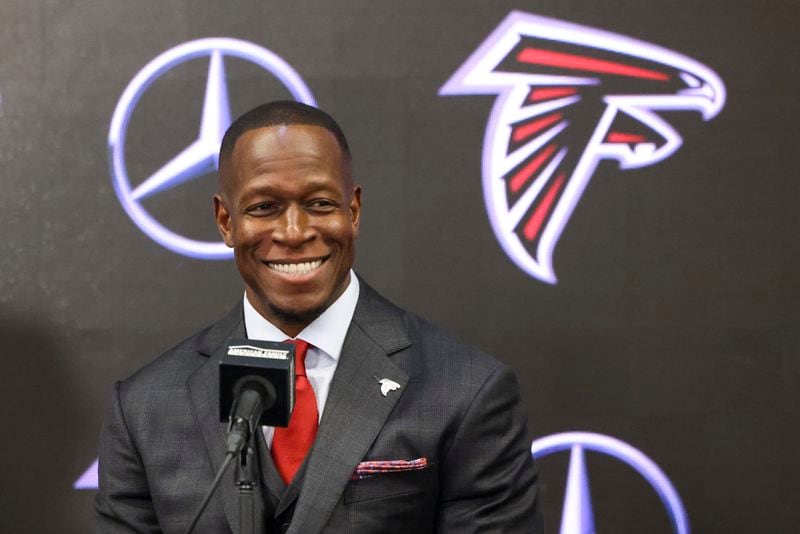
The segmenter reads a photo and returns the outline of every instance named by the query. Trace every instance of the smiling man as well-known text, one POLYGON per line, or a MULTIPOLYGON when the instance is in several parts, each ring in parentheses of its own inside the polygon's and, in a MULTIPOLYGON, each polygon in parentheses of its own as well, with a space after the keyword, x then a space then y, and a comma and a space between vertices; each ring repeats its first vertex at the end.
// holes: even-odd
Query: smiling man
MULTIPOLYGON (((232 247, 245 290, 244 299, 224 318, 172 349, 128 379, 116 385, 100 445, 100 488, 96 503, 99 532, 183 532, 224 457, 226 425, 218 421, 218 364, 231 337, 293 342, 297 344, 296 406, 288 428, 263 428, 256 438, 261 479, 256 496, 260 532, 325 533, 399 533, 542 532, 535 472, 530 456, 517 383, 512 372, 498 361, 385 300, 352 272, 361 211, 361 189, 353 183, 348 142, 335 120, 317 108, 281 100, 255 108, 235 121, 224 137, 220 153, 220 189, 214 200, 216 222, 227 246, 232 247)), ((196 532, 239 532, 236 489, 228 476, 214 496, 196 532)))

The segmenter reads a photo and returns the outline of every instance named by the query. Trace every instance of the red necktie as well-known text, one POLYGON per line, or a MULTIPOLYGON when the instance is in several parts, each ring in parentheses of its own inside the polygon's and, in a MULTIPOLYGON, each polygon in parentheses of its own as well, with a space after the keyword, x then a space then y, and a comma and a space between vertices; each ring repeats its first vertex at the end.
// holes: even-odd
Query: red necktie
POLYGON ((314 441, 318 426, 318 413, 315 395, 306 375, 305 358, 309 344, 302 340, 287 340, 295 345, 295 372, 296 376, 295 395, 295 403, 288 427, 276 427, 274 432, 271 453, 276 467, 281 477, 286 484, 290 483, 311 447, 314 441))

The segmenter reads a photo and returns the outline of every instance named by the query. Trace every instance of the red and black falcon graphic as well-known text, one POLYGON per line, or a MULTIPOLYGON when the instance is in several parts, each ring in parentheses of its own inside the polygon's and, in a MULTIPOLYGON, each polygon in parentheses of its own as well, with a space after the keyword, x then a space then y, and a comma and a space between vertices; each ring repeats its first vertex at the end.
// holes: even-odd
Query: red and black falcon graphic
POLYGON ((725 101, 725 85, 711 69, 681 54, 645 42, 609 32, 520 12, 512 12, 440 90, 440 95, 498 94, 489 121, 483 147, 483 185, 488 214, 497 238, 510 258, 525 272, 548 283, 557 282, 552 263, 555 244, 601 159, 615 159, 622 169, 651 165, 669 156, 679 148, 683 139, 660 114, 672 111, 698 111, 707 121, 721 111, 725 101))

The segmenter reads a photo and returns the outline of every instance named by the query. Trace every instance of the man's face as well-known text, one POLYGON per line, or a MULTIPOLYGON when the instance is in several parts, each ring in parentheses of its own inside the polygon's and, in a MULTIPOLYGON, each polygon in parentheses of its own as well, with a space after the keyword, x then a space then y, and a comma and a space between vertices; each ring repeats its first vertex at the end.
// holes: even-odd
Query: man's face
POLYGON ((247 131, 238 139, 230 156, 220 165, 221 192, 214 197, 217 224, 226 244, 234 249, 236 263, 245 284, 248 300, 265 318, 293 337, 338 298, 349 284, 349 268, 353 265, 360 212, 360 189, 353 185, 336 138, 325 128, 308 125, 279 125, 247 131))

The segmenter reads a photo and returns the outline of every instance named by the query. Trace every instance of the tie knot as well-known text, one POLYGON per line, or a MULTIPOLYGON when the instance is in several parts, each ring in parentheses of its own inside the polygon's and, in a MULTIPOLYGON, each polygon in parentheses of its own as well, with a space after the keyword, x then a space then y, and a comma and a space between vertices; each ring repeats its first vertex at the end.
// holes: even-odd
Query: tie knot
POLYGON ((295 376, 306 376, 305 359, 309 345, 306 341, 298 339, 288 340, 286 341, 296 346, 295 347, 295 376))

